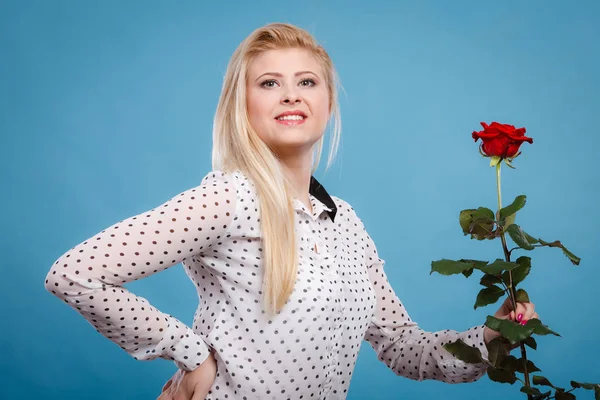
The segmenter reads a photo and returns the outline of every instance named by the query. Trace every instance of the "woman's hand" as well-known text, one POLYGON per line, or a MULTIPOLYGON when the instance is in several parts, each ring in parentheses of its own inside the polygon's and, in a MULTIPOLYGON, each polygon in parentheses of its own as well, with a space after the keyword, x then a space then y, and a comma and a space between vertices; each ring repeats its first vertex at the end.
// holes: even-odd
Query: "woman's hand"
POLYGON ((179 369, 167 383, 163 386, 161 395, 156 400, 202 400, 206 397, 211 386, 216 376, 217 368, 216 361, 212 352, 208 358, 197 368, 190 372, 184 371, 179 369))
MULTIPOLYGON (((533 318, 539 319, 538 315, 535 311, 535 307, 533 303, 521 303, 517 302, 517 309, 513 311, 512 302, 508 296, 502 305, 493 316, 499 319, 506 319, 517 322, 523 325, 526 325, 527 321, 533 318)), ((500 333, 485 326, 484 333, 484 339, 486 344, 487 344, 497 337, 501 336, 500 333)))

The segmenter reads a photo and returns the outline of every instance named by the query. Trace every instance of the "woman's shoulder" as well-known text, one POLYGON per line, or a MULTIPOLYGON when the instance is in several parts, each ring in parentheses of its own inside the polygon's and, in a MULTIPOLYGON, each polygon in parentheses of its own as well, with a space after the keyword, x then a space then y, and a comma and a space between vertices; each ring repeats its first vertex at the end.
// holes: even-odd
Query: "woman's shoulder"
POLYGON ((244 173, 240 170, 236 169, 232 170, 213 170, 207 173, 202 180, 201 186, 214 186, 216 191, 219 188, 228 192, 228 196, 237 204, 236 212, 236 217, 242 211, 251 208, 256 208, 257 200, 257 194, 255 186, 252 180, 244 173))
POLYGON ((248 190, 252 190, 254 187, 251 180, 240 170, 226 170, 212 170, 206 173, 202 179, 200 185, 228 186, 234 188, 238 191, 244 186, 248 190))
POLYGON ((233 170, 232 171, 226 170, 214 169, 216 170, 211 170, 206 173, 201 180, 201 184, 215 182, 227 182, 237 178, 239 171, 233 170))
POLYGON ((350 202, 338 196, 330 195, 331 198, 336 206, 336 219, 339 219, 341 221, 358 225, 362 227, 362 222, 353 206, 350 202))

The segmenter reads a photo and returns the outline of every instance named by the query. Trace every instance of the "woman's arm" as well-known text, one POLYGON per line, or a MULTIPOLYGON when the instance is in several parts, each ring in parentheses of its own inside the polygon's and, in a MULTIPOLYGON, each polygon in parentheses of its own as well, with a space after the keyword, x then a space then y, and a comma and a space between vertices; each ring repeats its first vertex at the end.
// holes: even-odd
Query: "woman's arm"
POLYGON ((198 187, 182 192, 161 205, 115 224, 79 244, 61 256, 53 265, 47 275, 45 283, 46 289, 76 310, 103 335, 118 345, 136 359, 149 360, 160 357, 173 360, 180 369, 192 371, 209 356, 210 350, 204 341, 187 326, 175 318, 156 309, 145 299, 133 294, 122 286, 126 283, 140 279, 166 269, 211 248, 225 235, 229 225, 234 217, 236 204, 236 191, 230 176, 221 172, 213 172, 205 176, 198 187))
POLYGON ((394 373, 416 380, 432 379, 452 383, 470 382, 479 379, 486 371, 486 364, 468 364, 455 358, 441 346, 461 338, 467 344, 478 348, 486 360, 488 355, 483 336, 484 326, 474 327, 464 332, 449 330, 434 332, 425 332, 411 319, 390 284, 384 270, 384 261, 379 258, 374 242, 365 230, 365 255, 370 279, 376 294, 377 302, 376 312, 366 332, 365 339, 375 350, 379 359, 387 365, 394 373))

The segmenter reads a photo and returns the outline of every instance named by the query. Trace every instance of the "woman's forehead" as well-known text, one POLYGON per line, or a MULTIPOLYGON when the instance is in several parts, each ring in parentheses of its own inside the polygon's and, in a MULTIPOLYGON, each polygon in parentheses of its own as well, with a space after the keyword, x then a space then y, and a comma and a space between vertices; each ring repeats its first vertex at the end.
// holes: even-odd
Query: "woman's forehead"
POLYGON ((271 73, 287 75, 292 75, 300 71, 310 71, 320 76, 322 72, 321 65, 313 54, 307 50, 296 48, 291 48, 287 49, 281 49, 267 50, 260 53, 252 60, 249 66, 249 72, 251 76, 256 75, 260 75, 266 73, 271 73))

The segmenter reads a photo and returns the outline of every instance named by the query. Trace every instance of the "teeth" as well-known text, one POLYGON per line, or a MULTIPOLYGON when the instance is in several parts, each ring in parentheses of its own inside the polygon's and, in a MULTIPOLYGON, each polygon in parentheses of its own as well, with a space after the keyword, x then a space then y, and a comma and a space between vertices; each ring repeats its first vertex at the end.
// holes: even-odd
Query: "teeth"
POLYGON ((299 115, 289 115, 280 117, 276 118, 279 120, 303 120, 304 118, 303 116, 299 115))

